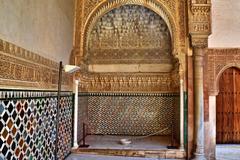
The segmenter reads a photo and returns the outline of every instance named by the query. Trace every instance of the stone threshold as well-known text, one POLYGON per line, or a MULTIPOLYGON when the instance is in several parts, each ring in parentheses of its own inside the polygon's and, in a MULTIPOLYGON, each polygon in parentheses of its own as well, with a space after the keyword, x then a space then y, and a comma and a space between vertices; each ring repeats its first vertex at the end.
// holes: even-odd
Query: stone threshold
POLYGON ((184 150, 176 149, 169 149, 151 150, 141 150, 123 149, 103 149, 85 148, 79 148, 77 149, 73 149, 72 152, 74 154, 88 154, 99 155, 118 156, 135 157, 152 158, 171 159, 185 159, 186 157, 186 153, 184 150))

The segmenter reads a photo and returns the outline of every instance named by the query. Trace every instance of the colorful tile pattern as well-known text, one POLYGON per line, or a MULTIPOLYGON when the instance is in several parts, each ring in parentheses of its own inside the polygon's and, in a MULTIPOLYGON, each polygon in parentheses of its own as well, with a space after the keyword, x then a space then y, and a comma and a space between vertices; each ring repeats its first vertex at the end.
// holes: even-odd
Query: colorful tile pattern
MULTIPOLYGON (((56 107, 57 101, 56 92, 41 92, 33 91, 29 92, 19 91, 0 91, 0 150, 3 152, 0 152, 0 160, 4 159, 13 160, 30 160, 51 159, 55 159, 56 125, 56 115, 57 111, 56 107)), ((70 152, 72 144, 72 96, 70 92, 62 96, 60 105, 59 132, 58 159, 64 159, 70 152)))
POLYGON ((72 96, 61 97, 60 109, 59 112, 60 112, 59 125, 59 130, 58 135, 59 139, 58 150, 58 158, 60 159, 64 159, 70 153, 72 146, 72 140, 73 134, 72 136, 73 124, 73 100, 72 96))

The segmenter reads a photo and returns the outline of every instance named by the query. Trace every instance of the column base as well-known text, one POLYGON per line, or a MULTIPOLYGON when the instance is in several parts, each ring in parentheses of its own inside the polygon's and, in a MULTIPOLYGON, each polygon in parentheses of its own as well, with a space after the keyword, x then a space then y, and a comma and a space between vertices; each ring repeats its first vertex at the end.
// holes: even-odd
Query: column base
POLYGON ((72 149, 78 149, 79 147, 78 143, 74 143, 72 149))
POLYGON ((185 151, 184 146, 181 145, 179 148, 180 151, 184 151, 184 149, 185 151))
POLYGON ((207 160, 204 154, 193 154, 196 156, 192 159, 195 160, 207 160))

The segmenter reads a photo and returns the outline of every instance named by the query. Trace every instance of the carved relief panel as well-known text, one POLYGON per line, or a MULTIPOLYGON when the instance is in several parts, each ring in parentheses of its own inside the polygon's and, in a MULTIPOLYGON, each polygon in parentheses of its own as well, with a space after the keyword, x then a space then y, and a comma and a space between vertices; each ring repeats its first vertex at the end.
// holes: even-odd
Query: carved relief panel
MULTIPOLYGON (((108 91, 115 92, 178 92, 179 88, 179 66, 176 58, 181 57, 187 49, 185 48, 186 22, 184 18, 186 1, 182 0, 116 0, 110 1, 100 0, 92 0, 88 1, 81 1, 82 5, 81 13, 76 13, 78 20, 82 19, 82 24, 81 28, 76 28, 75 32, 80 36, 82 41, 79 47, 74 48, 75 58, 75 64, 81 65, 82 71, 76 75, 80 80, 80 90, 88 92, 108 91)), ((79 44, 75 41, 76 46, 79 44)))
POLYGON ((91 32, 90 37, 88 41, 88 51, 87 55, 88 63, 92 64, 125 63, 123 64, 132 63, 172 63, 172 57, 171 36, 167 25, 161 17, 149 9, 142 6, 136 5, 125 5, 111 11, 106 14, 98 20, 91 32))
POLYGON ((203 47, 207 47, 208 45, 208 37, 211 33, 211 0, 191 0, 190 4, 189 19, 189 27, 190 33, 192 37, 192 45, 194 46, 203 47))

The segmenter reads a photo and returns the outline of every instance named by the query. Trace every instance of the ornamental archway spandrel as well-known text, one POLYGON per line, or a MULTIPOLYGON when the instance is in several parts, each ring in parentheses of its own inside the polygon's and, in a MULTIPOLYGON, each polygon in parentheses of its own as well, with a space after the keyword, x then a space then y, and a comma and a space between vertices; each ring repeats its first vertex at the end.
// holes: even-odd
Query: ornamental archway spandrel
POLYGON ((224 71, 229 68, 234 67, 240 68, 240 50, 238 49, 208 49, 207 53, 208 57, 208 79, 209 91, 209 95, 210 95, 214 96, 218 94, 219 88, 219 79, 224 71))
MULTIPOLYGON (((102 5, 100 4, 108 2, 108 0, 84 0, 84 12, 83 23, 85 23, 87 18, 90 14, 96 7, 102 5)), ((155 0, 156 2, 160 2, 164 4, 174 15, 175 17, 177 14, 176 10, 177 6, 177 0, 155 0)), ((135 0, 128 0, 129 2, 132 1, 137 1, 135 0)), ((119 0, 115 0, 117 1, 119 0)))

